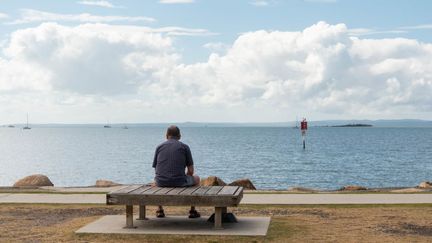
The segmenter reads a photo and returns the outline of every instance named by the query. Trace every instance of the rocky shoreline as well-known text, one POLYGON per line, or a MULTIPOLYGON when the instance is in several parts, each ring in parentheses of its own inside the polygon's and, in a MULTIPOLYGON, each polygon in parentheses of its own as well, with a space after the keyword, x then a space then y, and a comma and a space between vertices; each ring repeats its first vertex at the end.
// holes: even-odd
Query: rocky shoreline
MULTIPOLYGON (((399 187, 377 188, 369 188, 357 185, 347 185, 335 190, 321 190, 312 188, 300 187, 294 187, 283 190, 257 190, 253 183, 250 179, 246 178, 239 179, 229 183, 224 182, 221 178, 214 176, 210 176, 201 180, 200 185, 203 186, 224 186, 228 185, 233 186, 242 186, 248 191, 283 193, 347 193, 345 192, 354 193, 411 193, 432 192, 432 182, 426 181, 421 182, 418 186, 412 187, 399 187)), ((34 189, 53 191, 55 192, 70 191, 74 190, 92 192, 101 192, 108 191, 113 188, 124 185, 108 180, 101 179, 96 181, 94 185, 79 187, 56 187, 47 176, 39 174, 34 174, 23 178, 19 180, 10 187, 0 187, 0 191, 9 191, 36 190, 34 189)))

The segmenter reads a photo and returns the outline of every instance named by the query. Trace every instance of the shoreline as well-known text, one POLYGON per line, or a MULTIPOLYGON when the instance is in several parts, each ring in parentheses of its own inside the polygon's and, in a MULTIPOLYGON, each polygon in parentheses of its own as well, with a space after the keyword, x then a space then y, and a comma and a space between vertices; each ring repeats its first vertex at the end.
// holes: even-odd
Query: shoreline
MULTIPOLYGON (((322 190, 307 188, 294 188, 286 190, 268 189, 247 190, 243 191, 247 194, 373 194, 388 193, 401 194, 424 193, 432 193, 432 188, 406 187, 392 187, 390 188, 369 188, 358 190, 343 190, 339 189, 335 190, 322 190)), ((0 193, 42 193, 65 194, 73 194, 77 193, 84 194, 104 194, 128 185, 122 185, 107 187, 86 186, 74 187, 53 187, 49 186, 39 187, 22 187, 0 186, 0 193)))

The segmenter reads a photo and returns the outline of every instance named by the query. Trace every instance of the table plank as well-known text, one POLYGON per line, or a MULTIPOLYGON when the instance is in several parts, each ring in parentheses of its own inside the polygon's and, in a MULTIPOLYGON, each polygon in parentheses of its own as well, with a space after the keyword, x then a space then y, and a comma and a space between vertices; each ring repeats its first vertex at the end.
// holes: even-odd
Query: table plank
POLYGON ((224 187, 222 186, 213 186, 204 194, 209 195, 214 195, 218 194, 218 192, 224 187))
POLYGON ((141 194, 146 191, 152 188, 152 186, 144 185, 144 186, 130 192, 128 193, 131 194, 141 194))
POLYGON ((167 193, 167 195, 176 195, 187 189, 187 187, 178 187, 176 188, 175 188, 167 193))
POLYGON ((195 191, 199 189, 201 187, 197 186, 199 187, 189 187, 184 190, 183 191, 178 194, 180 195, 190 195, 195 191))
POLYGON ((205 193, 212 187, 206 186, 201 186, 201 187, 193 192, 192 195, 205 195, 205 193))
POLYGON ((129 185, 131 186, 127 186, 120 189, 116 191, 112 192, 113 193, 118 194, 129 193, 129 192, 139 188, 140 187, 142 187, 142 185, 129 185))
POLYGON ((225 186, 225 187, 221 189, 217 195, 234 195, 234 194, 238 189, 240 187, 236 186, 225 186))
POLYGON ((174 189, 174 187, 165 187, 155 193, 153 194, 157 195, 155 194, 160 195, 164 195, 168 193, 170 191, 174 189))
POLYGON ((234 196, 240 196, 238 195, 243 194, 244 187, 243 189, 243 187, 239 187, 238 189, 234 194, 234 196))
POLYGON ((160 190, 164 188, 161 187, 154 186, 148 190, 145 191, 140 194, 142 195, 151 195, 160 190))

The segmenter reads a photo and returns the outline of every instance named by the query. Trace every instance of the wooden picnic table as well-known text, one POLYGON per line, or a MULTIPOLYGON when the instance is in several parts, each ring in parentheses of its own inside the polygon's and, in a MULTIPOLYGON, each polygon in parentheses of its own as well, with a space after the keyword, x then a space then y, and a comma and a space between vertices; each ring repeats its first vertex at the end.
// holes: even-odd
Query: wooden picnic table
POLYGON ((133 228, 133 205, 139 205, 139 220, 146 219, 146 205, 179 206, 210 206, 215 207, 214 222, 215 228, 222 228, 222 216, 227 213, 227 207, 237 207, 243 196, 243 187, 233 186, 205 186, 183 187, 160 187, 148 185, 130 185, 109 193, 106 196, 106 201, 108 205, 126 205, 126 228, 133 228))

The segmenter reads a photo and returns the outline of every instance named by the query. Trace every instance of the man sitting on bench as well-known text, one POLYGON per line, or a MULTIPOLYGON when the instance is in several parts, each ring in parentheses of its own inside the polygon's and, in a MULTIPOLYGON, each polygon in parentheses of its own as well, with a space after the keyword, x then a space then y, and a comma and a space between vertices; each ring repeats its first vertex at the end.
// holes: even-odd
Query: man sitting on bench
MULTIPOLYGON (((198 185, 200 181, 200 177, 194 174, 194 169, 192 155, 189 146, 179 141, 181 137, 180 130, 177 126, 173 125, 168 128, 166 134, 166 141, 159 145, 156 149, 153 162, 153 168, 155 168, 155 182, 158 187, 186 187, 198 185), (185 173, 186 168, 187 168, 187 172, 185 173)), ((189 213, 189 218, 197 218, 201 215, 196 211, 194 206, 191 206, 189 213)), ((160 218, 165 217, 164 211, 162 206, 160 206, 156 212, 156 216, 160 218)))

